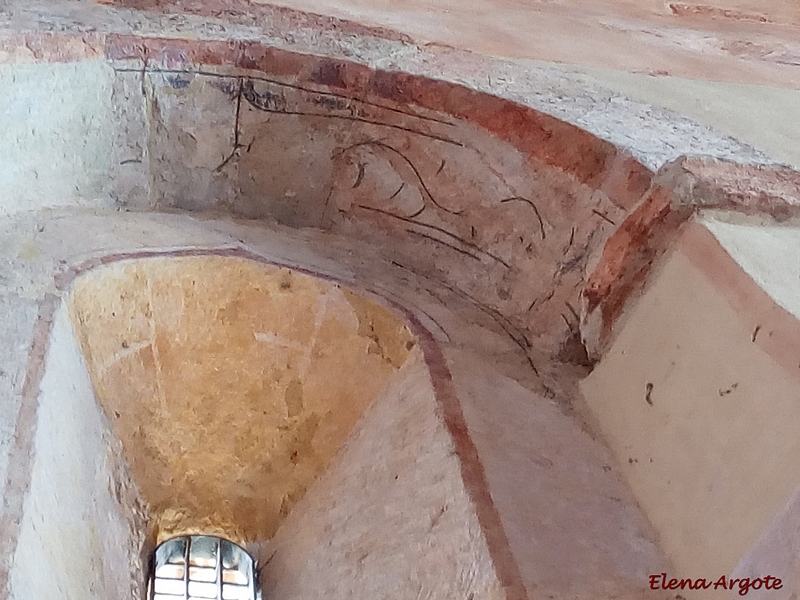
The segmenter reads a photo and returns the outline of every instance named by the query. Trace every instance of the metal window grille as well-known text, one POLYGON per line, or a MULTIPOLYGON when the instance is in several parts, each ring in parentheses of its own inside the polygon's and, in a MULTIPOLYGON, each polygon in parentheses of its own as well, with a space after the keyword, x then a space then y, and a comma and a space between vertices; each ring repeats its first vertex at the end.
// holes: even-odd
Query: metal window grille
POLYGON ((163 543, 155 550, 148 586, 148 600, 261 600, 254 560, 242 547, 219 537, 198 535, 177 537, 163 543))

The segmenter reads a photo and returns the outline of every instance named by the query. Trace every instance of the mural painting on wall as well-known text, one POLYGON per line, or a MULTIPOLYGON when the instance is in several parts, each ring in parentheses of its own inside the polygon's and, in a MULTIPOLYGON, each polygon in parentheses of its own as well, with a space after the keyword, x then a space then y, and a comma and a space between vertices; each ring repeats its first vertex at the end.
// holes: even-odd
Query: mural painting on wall
MULTIPOLYGON (((529 355, 534 344, 548 346, 546 323, 561 322, 561 331, 550 345, 552 352, 563 352, 565 342, 578 339, 578 298, 586 263, 625 212, 604 195, 558 171, 524 157, 512 145, 465 121, 421 108, 397 107, 263 77, 239 77, 210 74, 151 72, 148 80, 157 123, 149 152, 170 163, 169 172, 190 170, 182 180, 206 181, 234 192, 217 194, 232 212, 248 218, 270 218, 295 227, 313 227, 369 240, 397 266, 445 282, 440 292, 449 304, 467 303, 477 308, 529 355), (187 115, 219 116, 219 122, 197 126, 187 115), (174 140, 193 138, 177 148, 174 140)), ((197 209, 193 192, 173 184, 176 180, 155 182, 168 206, 197 209)))

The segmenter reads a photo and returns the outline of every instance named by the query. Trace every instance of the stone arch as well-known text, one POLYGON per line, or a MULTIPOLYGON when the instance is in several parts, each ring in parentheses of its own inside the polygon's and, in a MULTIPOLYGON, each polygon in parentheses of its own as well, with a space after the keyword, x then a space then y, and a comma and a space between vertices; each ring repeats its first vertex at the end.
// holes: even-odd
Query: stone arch
MULTIPOLYGON (((431 333, 406 309, 371 292, 352 292, 325 276, 272 263, 249 251, 234 249, 191 249, 106 255, 55 274, 64 297, 48 296, 41 301, 38 336, 31 351, 26 399, 17 426, 15 493, 3 528, 11 543, 12 567, 3 574, 12 598, 47 592, 78 594, 84 585, 100 597, 140 598, 143 593, 149 553, 157 543, 179 534, 212 533, 246 545, 265 561, 263 542, 277 535, 280 552, 291 553, 297 518, 284 533, 280 525, 309 487, 325 472, 374 403, 385 405, 409 393, 417 398, 415 418, 432 420, 434 431, 401 432, 396 450, 407 455, 403 475, 415 475, 414 452, 404 446, 416 434, 436 443, 425 452, 445 464, 429 465, 428 481, 416 479, 404 503, 442 501, 465 522, 465 540, 446 533, 440 549, 471 572, 459 591, 483 595, 502 588, 514 596, 523 588, 438 345, 431 333), (306 358, 317 372, 317 400, 325 414, 310 432, 299 415, 314 402, 303 401, 294 376, 276 386, 283 389, 281 407, 261 400, 277 390, 247 384, 252 375, 264 375, 264 357, 252 355, 259 342, 299 351, 302 345, 291 333, 304 337, 320 335, 306 358), (215 321, 228 332, 200 330, 200 343, 180 337, 188 323, 159 309, 174 308, 177 292, 182 313, 203 322, 215 321), (329 322, 310 324, 308 302, 319 304, 324 297, 329 322), (282 312, 252 305, 256 296, 269 298, 284 295, 282 312), (44 577, 34 576, 43 549, 55 567, 44 577), (331 374, 345 372, 357 377, 338 391, 331 374), (326 325, 332 325, 329 352, 313 352, 315 344, 324 347, 326 325), (273 426, 255 421, 277 413, 284 413, 273 426), (265 443, 267 428, 288 443, 265 443), (58 525, 70 520, 81 524, 65 530, 58 525), (247 440, 262 442, 268 450, 254 448, 247 440), (270 331, 263 318, 285 331, 270 331), (245 335, 237 342, 228 338, 231 332, 245 335), (189 354, 211 353, 211 361, 189 354), (253 436, 241 435, 246 421, 253 436), (237 401, 251 404, 232 412, 237 401), (328 358, 337 365, 313 365, 328 358), (242 368, 245 357, 257 369, 242 368), (320 447, 314 437, 327 438, 320 447)), ((393 423, 383 421, 381 431, 365 432, 362 424, 357 437, 390 435, 393 423)), ((293 368, 282 354, 268 376, 293 368)), ((409 556, 400 554, 387 557, 405 565, 409 556)), ((277 579, 297 583, 284 570, 277 579)), ((368 490, 354 489, 353 495, 370 497, 368 490)), ((414 541, 401 539, 401 549, 414 541)), ((371 501, 382 500, 380 489, 371 501)), ((347 456, 337 458, 340 469, 347 456)), ((277 575, 266 573, 274 585, 277 575)))
POLYGON ((453 287, 449 301, 481 306, 486 317, 537 364, 559 355, 584 362, 577 334, 579 292, 585 267, 651 184, 652 171, 626 151, 574 125, 527 106, 446 81, 273 47, 260 41, 191 40, 99 31, 95 34, 24 35, 21 40, 34 51, 36 66, 64 70, 57 96, 37 102, 68 122, 88 122, 90 129, 69 128, 53 143, 61 153, 43 161, 41 144, 22 145, 17 155, 20 178, 34 176, 42 181, 65 180, 65 185, 42 187, 23 180, 10 182, 35 208, 92 203, 129 210, 181 210, 273 221, 300 228, 315 228, 359 239, 394 262, 453 287), (96 86, 100 102, 88 109, 77 93, 96 86), (57 165, 72 161, 64 171, 57 165))
POLYGON ((409 74, 371 69, 357 63, 296 53, 249 42, 227 43, 114 36, 107 37, 105 52, 114 67, 116 91, 129 126, 120 136, 117 198, 130 209, 163 209, 221 213, 252 219, 265 219, 301 229, 309 227, 355 238, 410 271, 447 283, 452 289, 453 301, 475 304, 536 363, 542 356, 581 354, 577 336, 579 293, 586 265, 648 188, 653 174, 632 156, 582 129, 525 106, 458 85, 409 74))
MULTIPOLYGON (((176 211, 181 219, 242 218, 279 223, 294 230, 321 229, 332 240, 353 240, 354 264, 382 263, 416 282, 425 281, 424 291, 468 321, 475 319, 500 337, 456 342, 473 348, 490 339, 485 352, 523 360, 514 374, 549 401, 565 396, 550 358, 586 365, 579 333, 578 302, 587 265, 649 185, 651 172, 632 157, 587 132, 527 107, 448 83, 405 74, 372 70, 359 64, 278 50, 258 43, 167 40, 115 34, 92 37, 93 49, 109 61, 100 68, 113 95, 114 137, 109 193, 118 209, 143 212, 176 211)), ((453 402, 438 404, 459 456, 461 478, 468 491, 499 582, 509 598, 525 597, 518 569, 482 474, 482 469, 448 380, 447 364, 441 359, 429 368, 437 400, 450 394, 453 402)), ((438 353, 436 340, 450 339, 447 323, 419 341, 438 353)), ((641 530, 630 503, 620 514, 641 530)), ((656 555, 648 545, 637 566, 656 555)), ((518 392, 519 405, 531 399, 518 392)))

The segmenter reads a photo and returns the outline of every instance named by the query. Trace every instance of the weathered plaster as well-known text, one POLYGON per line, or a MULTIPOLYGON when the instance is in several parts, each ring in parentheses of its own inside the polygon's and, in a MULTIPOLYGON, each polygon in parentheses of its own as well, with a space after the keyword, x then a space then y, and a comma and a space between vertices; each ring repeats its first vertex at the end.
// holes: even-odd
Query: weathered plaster
POLYGON ((490 491, 530 598, 549 597, 584 599, 603 597, 615 598, 668 597, 668 593, 647 590, 648 574, 669 570, 648 522, 643 518, 613 456, 603 442, 581 425, 580 413, 568 415, 552 400, 530 391, 497 371, 476 355, 450 350, 448 354, 454 385, 463 408, 465 420, 483 463, 490 491))
POLYGON ((109 206, 113 203, 109 194, 112 157, 110 151, 114 122, 111 90, 115 75, 106 63, 99 61, 85 61, 70 63, 0 64, 0 104, 2 108, 3 127, 0 131, 0 185, 3 191, 0 214, 56 206, 109 206))
MULTIPOLYGON (((796 378, 796 319, 742 283, 735 261, 716 273, 698 251, 694 263, 678 265, 673 288, 657 288, 676 258, 667 252, 698 208, 723 208, 787 218, 796 212, 797 173, 681 159, 653 180, 651 170, 687 151, 763 164, 769 156, 676 114, 627 100, 559 67, 527 65, 416 42, 393 32, 295 11, 226 2, 136 4, 141 10, 74 0, 13 0, 0 13, 0 59, 10 75, 6 94, 29 93, 46 108, 47 136, 36 132, 25 111, 14 125, 0 228, 0 279, 14 304, 6 348, 31 348, 24 386, 0 387, 16 421, 8 453, 0 534, 0 584, 8 574, 9 552, 30 552, 28 525, 43 477, 29 466, 43 432, 34 427, 42 376, 50 313, 80 271, 75 311, 83 306, 83 344, 97 391, 124 444, 139 432, 142 389, 178 434, 144 450, 158 450, 169 481, 178 437, 205 451, 182 417, 200 409, 210 421, 248 393, 247 382, 271 359, 258 353, 278 335, 245 327, 206 328, 210 314, 221 322, 236 312, 218 304, 256 280, 265 260, 349 286, 355 293, 390 301, 407 319, 425 356, 429 382, 418 362, 391 375, 403 360, 383 343, 369 301, 332 290, 342 326, 329 339, 354 341, 359 353, 337 348, 327 371, 356 371, 374 343, 393 366, 356 390, 362 403, 339 423, 320 461, 293 464, 291 446, 278 453, 286 483, 252 536, 232 519, 251 507, 210 520, 195 516, 195 526, 215 526, 249 539, 271 535, 290 504, 302 497, 280 531, 286 541, 269 576, 281 594, 317 593, 320 583, 338 595, 460 595, 517 600, 542 593, 565 598, 642 597, 649 570, 690 563, 724 570, 747 550, 791 495, 795 477, 775 477, 762 486, 769 497, 748 514, 746 480, 792 470, 797 458, 789 445, 796 378), (103 278, 166 251, 165 274, 203 254, 215 265, 247 258, 259 263, 216 280, 200 303, 188 283, 133 272, 132 282, 103 278), (740 405, 741 415, 724 414, 747 442, 738 447, 717 428, 699 469, 685 469, 698 454, 671 444, 689 438, 695 409, 713 421, 713 408, 686 400, 696 384, 740 405), (651 328, 689 341, 690 378, 675 383, 666 428, 652 424, 655 385, 644 372, 671 356, 652 344, 651 328), (632 494, 606 457, 601 428, 618 458, 629 441, 659 450, 657 466, 689 479, 671 507, 658 479, 634 461, 620 464, 632 494), (595 359, 612 348, 587 384, 590 405, 605 407, 595 420, 585 413, 575 382, 589 367, 581 336, 595 359), (645 363, 629 363, 612 353, 627 332, 653 356, 645 363), (381 468, 363 469, 378 454, 420 486, 400 487, 381 468), (320 582, 301 570, 276 572, 297 554, 332 576, 320 582), (63 74, 71 89, 33 88, 30 74, 63 74), (129 290, 134 300, 128 325, 116 330, 116 301, 129 290), (39 185, 15 165, 36 165, 43 155, 48 179, 39 185), (712 362, 719 341, 711 324, 727 335, 728 364, 712 362), (356 425, 382 379, 410 387, 390 387, 356 425), (716 471, 727 475, 709 497, 698 479, 716 471), (652 290, 663 292, 671 311, 646 305, 652 290), (755 402, 774 403, 783 419, 774 424, 755 402), (394 540, 371 528, 377 521, 404 532, 394 540), (753 422, 784 436, 745 435, 753 422), (705 294, 675 298, 689 280, 705 294), (73 102, 93 92, 90 115, 73 102), (622 423, 619 402, 629 404, 635 418, 622 423), (416 564, 400 559, 409 548, 421 548, 416 564), (628 426, 642 421, 651 428, 647 438, 628 426), (40 303, 40 322, 31 329, 33 301, 40 303), (164 411, 168 398, 179 398, 181 411, 164 411), (154 210, 193 211, 196 216, 155 214, 154 210), (759 312, 747 313, 746 301, 759 297, 759 312), (394 587, 388 577, 399 570, 407 575, 394 587), (734 373, 743 382, 716 389, 734 373), (75 196, 63 193, 65 185, 79 185, 75 196), (373 332, 358 318, 366 309, 373 332), (407 422, 404 438, 391 425, 407 422)), ((788 48, 746 47, 739 62, 723 55, 743 50, 686 30, 643 31, 638 24, 607 19, 594 24, 615 39, 650 36, 673 57, 681 44, 723 50, 722 58, 704 62, 700 73, 764 67, 759 48, 774 58, 788 48)), ((257 433, 297 425, 299 390, 288 363, 274 390, 254 385, 285 420, 258 428, 257 433)), ((246 303, 258 318, 299 313, 290 341, 303 349, 313 302, 326 292, 263 316, 253 297, 246 303)), ((227 450, 215 467, 229 467, 246 439, 219 436, 214 444, 227 450)), ((167 531, 187 526, 185 510, 174 509, 160 522, 167 531)), ((708 13, 680 6, 673 15, 684 23, 708 13)), ((256 425, 251 403, 236 424, 237 431, 256 425)), ((770 65, 764 76, 788 75, 792 65, 770 65)), ((338 408, 350 406, 338 388, 338 408)), ((133 451, 130 466, 145 471, 133 451)), ((192 464, 176 475, 193 477, 192 464)))
POLYGON ((128 474, 121 450, 95 400, 85 363, 73 332, 66 309, 63 305, 57 312, 52 326, 38 401, 28 488, 9 580, 10 599, 53 598, 140 598, 144 564, 140 559, 144 536, 143 510, 137 491, 128 474))
MULTIPOLYGON (((74 270, 63 267, 63 261, 79 265, 78 273, 124 258, 147 259, 149 247, 155 253, 171 244, 174 257, 205 253, 213 255, 268 256, 270 260, 299 271, 309 270, 368 293, 387 298, 433 332, 421 337, 439 406, 459 459, 461 477, 487 545, 497 577, 512 598, 520 598, 517 560, 509 548, 507 528, 523 523, 506 514, 508 507, 495 506, 483 462, 493 468, 498 456, 475 446, 470 439, 472 424, 468 427, 461 416, 461 393, 453 390, 447 365, 428 356, 442 343, 473 350, 495 369, 531 386, 539 386, 517 345, 481 309, 450 295, 436 280, 415 275, 374 253, 365 252, 359 240, 311 230, 300 231, 262 223, 233 223, 227 220, 199 219, 183 215, 121 213, 113 214, 59 214, 35 239, 41 255, 29 262, 0 263, 0 275, 13 282, 20 293, 36 295, 70 288, 74 270), (177 252, 174 244, 182 244, 185 249, 177 252), (78 239, 72 233, 77 230, 84 232, 78 239), (206 251, 200 249, 209 246, 218 250, 206 251), (234 249, 245 246, 248 253, 234 249)), ((553 583, 552 589, 575 590, 579 574, 569 568, 576 549, 566 550, 559 560, 538 565, 537 575, 553 583), (574 579, 559 578, 562 573, 571 573, 574 579)), ((631 552, 631 564, 647 565, 636 535, 628 539, 625 534, 614 544, 621 556, 631 552)), ((566 413, 573 393, 553 380, 552 401, 566 413)), ((607 552, 607 544, 593 542, 582 550, 590 564, 603 564, 599 556, 607 552)), ((619 516, 629 513, 635 532, 641 519, 633 501, 615 493, 624 507, 619 516)), ((488 408, 498 401, 494 388, 481 388, 472 401, 488 408)), ((38 215, 18 215, 12 224, 15 231, 35 227, 38 215)), ((626 580, 635 586, 628 592, 635 595, 641 585, 632 583, 627 565, 614 581, 621 594, 626 580)), ((14 503, 26 482, 14 480, 15 484, 5 490, 5 501, 14 503)), ((473 368, 452 357, 448 360, 450 368, 462 373, 473 368)), ((16 452, 11 459, 24 469, 25 453, 16 452)), ((585 571, 583 590, 591 588, 591 570, 585 571)), ((511 497, 511 505, 527 502, 524 495, 511 497)), ((12 542, 14 534, 13 521, 6 530, 12 542)), ((565 490, 576 483, 560 482, 565 490)), ((505 493, 514 493, 508 486, 505 493)))
MULTIPOLYGON (((373 67, 434 76, 514 100, 580 126, 628 150, 653 169, 683 154, 705 154, 749 162, 797 157, 780 112, 759 110, 769 98, 769 105, 795 107, 798 79, 796 32, 779 21, 761 23, 723 14, 673 13, 662 3, 651 13, 640 2, 540 2, 527 4, 490 0, 433 8, 424 0, 407 4, 403 10, 376 2, 286 0, 286 8, 233 0, 135 2, 133 3, 147 11, 116 10, 79 3, 69 11, 51 1, 42 6, 28 2, 9 11, 14 30, 104 30, 176 37, 191 35, 203 39, 260 39, 279 47, 360 61, 373 67)), ((773 3, 767 12, 773 17, 779 6, 773 3)))
POLYGON ((401 321, 381 307, 334 285, 299 274, 242 259, 210 256, 123 261, 82 275, 74 284, 70 308, 98 399, 123 446, 135 480, 150 508, 158 540, 186 532, 216 532, 244 542, 269 538, 319 473, 325 470, 359 417, 381 389, 387 377, 402 365, 415 342, 401 321))
POLYGON ((133 110, 131 149, 143 149, 139 159, 125 159, 134 179, 124 179, 125 189, 149 190, 130 197, 132 208, 168 207, 196 211, 210 210, 253 218, 267 218, 296 227, 314 227, 361 238, 405 268, 448 281, 455 294, 478 303, 527 351, 532 336, 539 337, 541 347, 555 354, 576 334, 559 319, 568 304, 575 311, 582 265, 649 184, 650 172, 632 157, 581 130, 530 109, 439 81, 366 69, 362 65, 290 53, 252 43, 228 44, 136 39, 129 36, 111 36, 106 50, 123 80, 132 107, 139 103, 131 77, 140 77, 146 111, 133 110), (540 282, 550 280, 546 290, 540 290, 540 282))
POLYGON ((422 353, 416 349, 407 363, 387 381, 387 386, 364 416, 329 469, 312 486, 262 552, 264 589, 276 600, 316 597, 335 598, 470 598, 488 600, 519 596, 506 596, 495 573, 482 530, 462 480, 455 448, 439 411, 422 353))
MULTIPOLYGON (((800 330, 795 319, 779 306, 744 273, 702 224, 690 223, 674 241, 657 272, 651 275, 646 291, 631 307, 612 345, 581 388, 642 507, 655 528, 664 550, 680 576, 693 577, 730 573, 789 500, 800 481, 800 451, 795 430, 800 414, 796 399, 800 378, 796 364, 800 330)), ((768 573, 788 577, 791 573, 768 573)))

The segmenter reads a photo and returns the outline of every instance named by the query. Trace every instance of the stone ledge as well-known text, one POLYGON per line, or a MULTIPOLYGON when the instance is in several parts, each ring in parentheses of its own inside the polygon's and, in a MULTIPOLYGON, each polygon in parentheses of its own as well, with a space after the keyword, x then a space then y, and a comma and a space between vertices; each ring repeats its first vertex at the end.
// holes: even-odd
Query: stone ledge
POLYGON ((650 188, 613 235, 609 237, 596 265, 592 268, 582 295, 581 335, 590 358, 598 360, 610 346, 628 307, 634 303, 646 287, 651 273, 659 263, 659 258, 668 251, 684 224, 699 211, 709 209, 730 211, 747 215, 760 215, 779 222, 800 215, 800 173, 787 167, 746 165, 713 159, 693 157, 683 157, 663 167, 654 177, 650 188))

